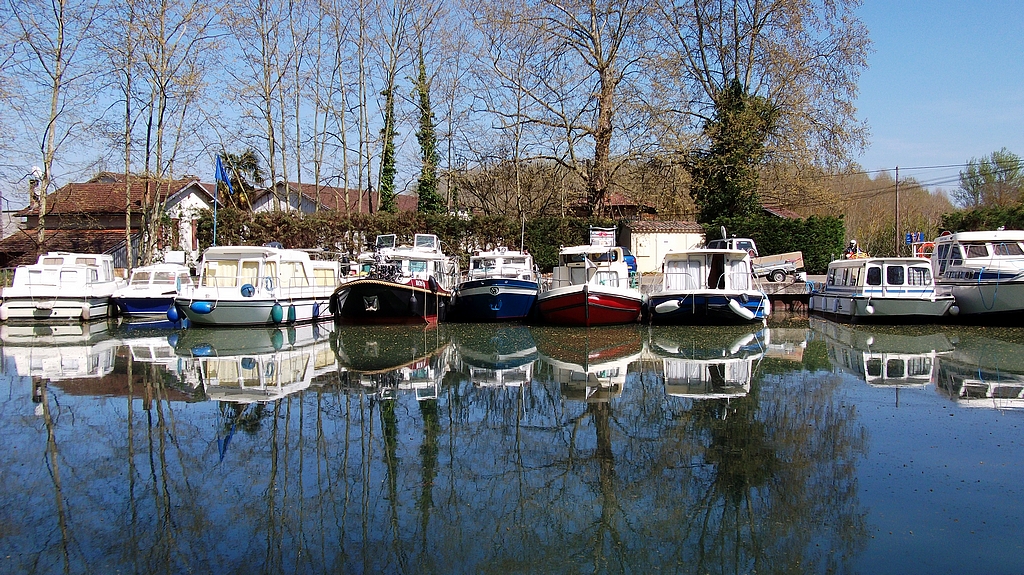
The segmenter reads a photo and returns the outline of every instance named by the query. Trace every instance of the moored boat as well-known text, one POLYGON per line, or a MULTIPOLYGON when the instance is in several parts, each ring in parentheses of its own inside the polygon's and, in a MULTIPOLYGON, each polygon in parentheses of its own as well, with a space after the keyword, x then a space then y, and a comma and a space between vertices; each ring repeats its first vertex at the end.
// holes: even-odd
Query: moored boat
POLYGON ((953 296, 937 291, 929 261, 923 258, 867 257, 832 261, 829 266, 825 284, 811 293, 808 306, 813 312, 838 319, 855 322, 862 321, 930 321, 958 313, 953 296))
POLYGON ((638 289, 629 287, 629 272, 621 248, 591 245, 566 247, 560 250, 558 265, 554 268, 550 284, 537 295, 537 308, 543 321, 547 324, 573 326, 594 326, 632 323, 639 320, 644 303, 644 297, 638 289))
POLYGON ((328 319, 328 301, 339 280, 339 262, 332 260, 313 260, 307 250, 287 249, 271 246, 218 246, 207 249, 203 256, 198 284, 182 290, 175 300, 175 306, 168 313, 168 318, 175 322, 182 314, 194 325, 224 326, 267 325, 313 321, 328 319))
POLYGON ((330 311, 337 320, 350 323, 380 324, 391 323, 432 323, 445 320, 449 309, 451 296, 459 276, 457 260, 444 254, 437 236, 432 234, 415 234, 412 246, 398 246, 396 234, 377 236, 374 252, 360 255, 361 272, 367 275, 346 282, 337 287, 330 299, 330 311))
POLYGON ((459 284, 452 297, 451 319, 462 321, 509 321, 522 320, 528 317, 535 302, 538 290, 538 274, 531 254, 499 248, 494 250, 477 253, 471 256, 465 281, 459 284))
POLYGON ((0 321, 15 320, 30 320, 35 321, 58 320, 86 321, 108 317, 113 307, 110 296, 125 284, 123 280, 115 276, 112 256, 103 254, 87 254, 63 252, 50 252, 39 256, 36 264, 18 266, 15 271, 11 286, 3 289, 3 302, 0 306, 0 321))
POLYGON ((951 233, 946 232, 936 238, 930 260, 933 274, 938 287, 949 291, 955 299, 960 318, 965 321, 992 321, 997 323, 1018 322, 1024 314, 1024 230, 994 230, 951 233))
POLYGON ((652 323, 665 324, 706 324, 710 325, 765 322, 771 311, 771 304, 766 293, 756 285, 748 251, 740 249, 723 249, 697 248, 690 250, 666 253, 663 260, 663 277, 661 290, 649 296, 650 315, 652 323))
POLYGON ((174 304, 174 300, 181 290, 189 288, 193 284, 188 267, 181 264, 171 263, 159 263, 133 269, 127 285, 113 293, 112 300, 122 315, 132 316, 165 315, 174 304))

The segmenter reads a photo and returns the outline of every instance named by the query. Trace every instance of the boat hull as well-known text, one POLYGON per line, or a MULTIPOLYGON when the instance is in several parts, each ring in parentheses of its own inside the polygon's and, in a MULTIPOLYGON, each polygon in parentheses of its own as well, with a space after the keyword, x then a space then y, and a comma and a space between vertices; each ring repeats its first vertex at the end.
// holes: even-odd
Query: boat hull
POLYGON ((116 306, 119 313, 123 315, 134 316, 165 316, 174 303, 175 298, 173 294, 168 296, 152 297, 139 296, 137 297, 126 297, 118 296, 113 298, 113 302, 116 306))
POLYGON ((179 316, 184 316, 194 326, 225 326, 274 325, 300 323, 325 319, 329 317, 328 310, 329 295, 325 294, 320 297, 307 297, 284 299, 220 299, 194 297, 179 297, 175 299, 175 308, 179 316))
POLYGON ((724 293, 718 290, 714 292, 676 291, 661 292, 650 295, 649 304, 651 322, 657 324, 701 324, 710 325, 759 323, 766 321, 771 311, 771 304, 766 294, 759 292, 732 292, 724 293))
POLYGON ((373 279, 359 279, 348 282, 337 288, 331 298, 329 308, 335 319, 345 323, 370 324, 434 323, 446 320, 450 304, 451 294, 443 289, 431 290, 427 282, 414 280, 410 283, 399 283, 373 279))
POLYGON ((1019 280, 1014 282, 988 283, 979 283, 975 282, 959 284, 940 284, 950 290, 960 311, 959 317, 966 319, 971 317, 1000 319, 1009 316, 1015 316, 1018 320, 1024 313, 1024 281, 1019 280))
POLYGON ((898 320, 935 321, 948 315, 954 301, 953 296, 936 296, 932 298, 913 299, 909 298, 873 298, 815 293, 810 295, 809 306, 811 311, 823 316, 857 322, 875 322, 884 323, 898 320))
POLYGON ((528 317, 536 301, 538 286, 536 282, 520 280, 495 278, 465 282, 458 288, 452 300, 450 319, 457 321, 489 322, 522 320, 528 317))
POLYGON ((65 296, 51 297, 37 297, 5 296, 4 300, 0 307, 0 320, 56 321, 86 321, 110 317, 113 307, 109 295, 89 297, 69 297, 65 296))
POLYGON ((641 314, 643 303, 643 297, 638 290, 614 288, 585 284, 556 288, 538 295, 537 300, 537 309, 544 322, 553 325, 578 326, 592 326, 625 324, 637 322, 641 314))

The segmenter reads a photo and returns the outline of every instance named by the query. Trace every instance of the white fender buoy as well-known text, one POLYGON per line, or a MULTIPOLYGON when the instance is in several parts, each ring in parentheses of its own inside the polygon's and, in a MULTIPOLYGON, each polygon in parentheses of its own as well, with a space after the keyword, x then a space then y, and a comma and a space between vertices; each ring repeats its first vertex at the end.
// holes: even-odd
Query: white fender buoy
POLYGON ((873 305, 869 304, 865 307, 865 311, 870 315, 874 315, 875 309, 873 305))
POLYGON ((730 299, 728 306, 731 311, 743 318, 747 320, 753 319, 755 314, 750 310, 741 305, 738 300, 734 299, 730 299))
POLYGON ((654 309, 656 313, 670 313, 676 310, 680 307, 680 300, 668 300, 657 305, 654 309))
POLYGON ((81 319, 87 321, 91 320, 91 311, 89 305, 83 305, 82 308, 81 319))
MULTIPOLYGON (((952 305, 949 309, 949 314, 955 316, 959 314, 960 310, 958 306, 956 305, 952 305)), ((0 319, 5 319, 1 317, 0 317, 0 319)))

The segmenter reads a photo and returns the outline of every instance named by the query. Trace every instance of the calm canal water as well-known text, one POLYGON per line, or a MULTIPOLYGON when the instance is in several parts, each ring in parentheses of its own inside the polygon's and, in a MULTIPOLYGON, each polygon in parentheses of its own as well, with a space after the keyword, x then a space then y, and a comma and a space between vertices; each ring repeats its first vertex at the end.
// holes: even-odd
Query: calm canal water
POLYGON ((0 326, 3 376, 0 391, 0 573, 993 573, 1024 572, 1024 330, 951 327, 854 327, 806 317, 776 319, 766 328, 619 327, 580 329, 490 325, 403 327, 304 326, 294 329, 157 330, 136 326, 0 326))

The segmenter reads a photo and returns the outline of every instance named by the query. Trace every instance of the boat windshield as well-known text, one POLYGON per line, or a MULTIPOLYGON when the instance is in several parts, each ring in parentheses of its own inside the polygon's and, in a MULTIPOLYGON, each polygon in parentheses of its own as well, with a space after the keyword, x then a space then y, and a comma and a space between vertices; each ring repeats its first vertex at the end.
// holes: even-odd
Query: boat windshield
POLYGON ((173 272, 169 271, 165 271, 161 272, 157 272, 154 274, 153 281, 154 284, 167 285, 171 285, 175 284, 177 279, 177 275, 173 272))
POLYGON ((150 283, 151 275, 150 271, 136 271, 132 276, 130 284, 133 285, 145 285, 150 283))
POLYGON ((980 258, 989 256, 987 245, 983 244, 962 244, 967 258, 980 258))
POLYGON ((1001 256, 1019 256, 1024 255, 1024 251, 1018 243, 1013 242, 992 243, 994 255, 1001 256))

